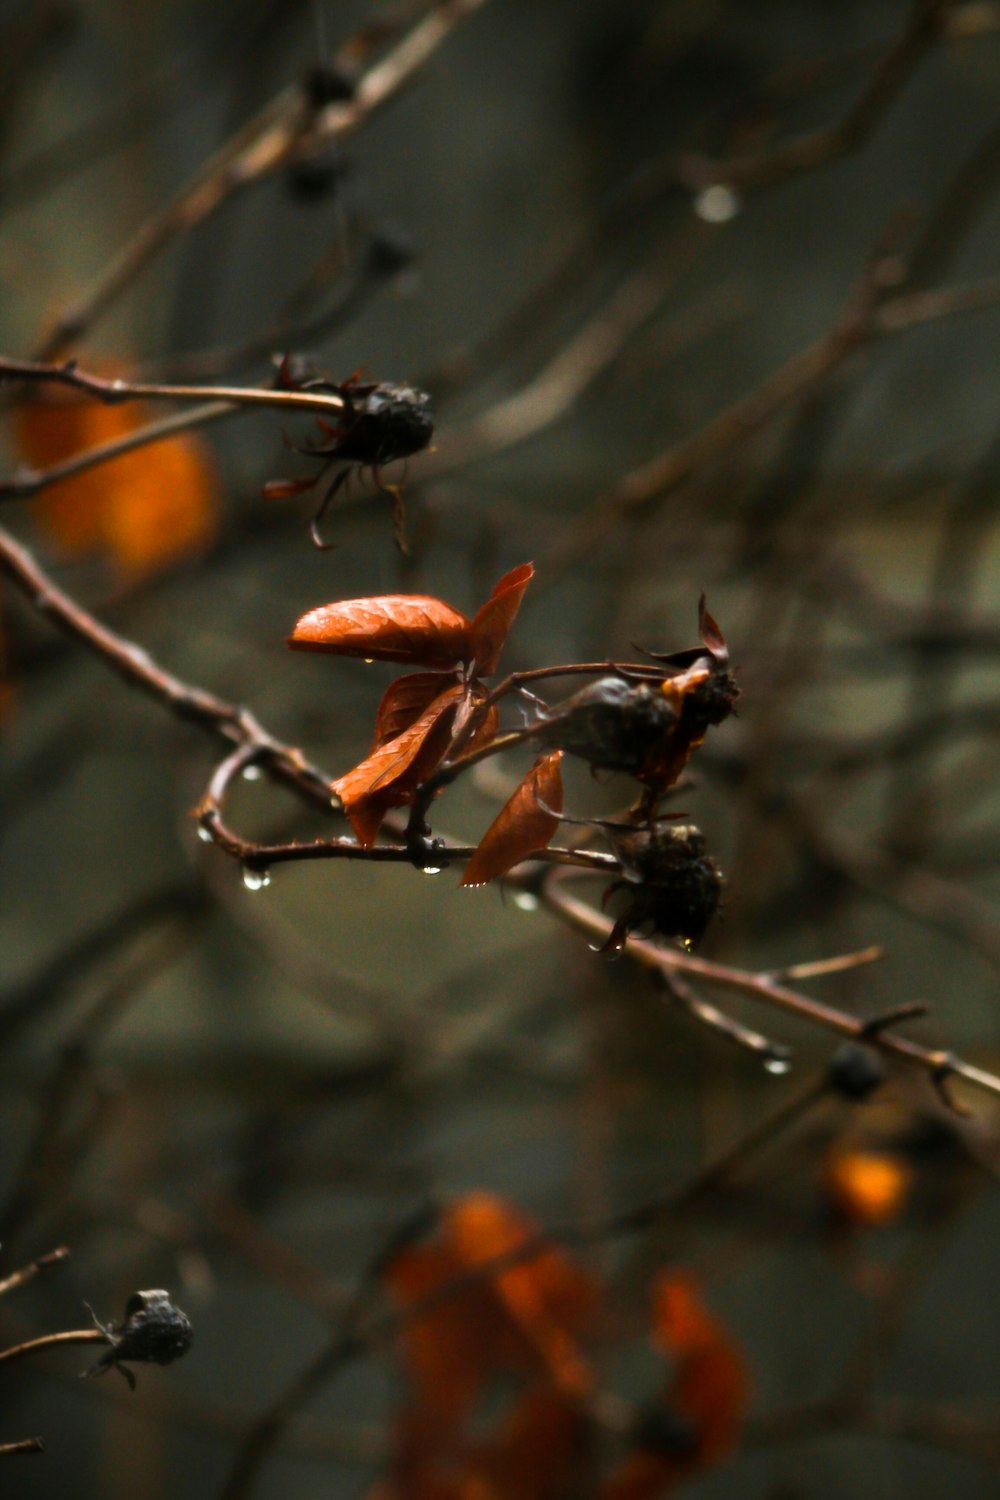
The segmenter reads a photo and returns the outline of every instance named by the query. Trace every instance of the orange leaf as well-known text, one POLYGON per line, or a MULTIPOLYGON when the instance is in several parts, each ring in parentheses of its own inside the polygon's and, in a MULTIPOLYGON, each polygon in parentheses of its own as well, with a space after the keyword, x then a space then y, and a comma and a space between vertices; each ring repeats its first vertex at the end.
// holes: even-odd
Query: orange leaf
POLYGON ((441 693, 446 682, 440 673, 414 673, 395 679, 386 690, 380 702, 376 717, 376 725, 370 755, 412 726, 441 693))
MULTIPOLYGON (((576 1395, 590 1387, 590 1373, 573 1344, 592 1314, 594 1299, 589 1279, 560 1251, 543 1243, 532 1258, 475 1281, 406 1323, 403 1348, 416 1387, 416 1397, 428 1423, 448 1431, 459 1424, 489 1378, 507 1370, 546 1375, 563 1393, 576 1395)), ((473 1193, 453 1204, 444 1214, 437 1242, 404 1250, 387 1268, 386 1276, 393 1293, 404 1306, 412 1307, 437 1289, 537 1235, 536 1225, 515 1207, 490 1193, 473 1193)))
POLYGON ((524 593, 534 574, 533 564, 526 563, 510 571, 498 581, 489 600, 478 610, 471 623, 470 636, 472 644, 472 655, 477 675, 489 676, 496 670, 500 654, 518 611, 524 593))
MULTIPOLYGON (((396 679, 386 691, 380 703, 376 718, 376 727, 370 755, 411 726, 442 691, 452 691, 453 685, 439 673, 415 673, 396 679)), ((459 704, 452 734, 457 735, 465 725, 474 707, 485 700, 488 692, 484 685, 473 681, 459 704)), ((498 722, 498 711, 491 706, 465 747, 466 751, 486 742, 495 735, 498 722)))
POLYGON ((675 1358, 675 1372, 669 1396, 670 1405, 691 1422, 698 1434, 696 1457, 699 1466, 720 1458, 735 1445, 749 1396, 748 1376, 742 1356, 723 1325, 712 1316, 699 1295, 694 1278, 687 1273, 662 1273, 654 1290, 653 1339, 675 1358))
POLYGON ((560 764, 563 752, 557 750, 539 759, 520 784, 481 840, 464 873, 461 884, 467 886, 485 884, 503 875, 531 854, 547 846, 559 825, 559 815, 563 806, 563 793, 560 764))
POLYGON ((532 564, 524 564, 505 575, 496 585, 490 598, 471 622, 462 613, 435 597, 420 595, 387 595, 336 602, 313 610, 299 620, 287 643, 293 648, 433 668, 473 666, 478 676, 492 673, 533 571, 532 564))
MULTIPOLYGON (((183 433, 123 455, 42 489, 34 502, 41 525, 69 556, 105 549, 125 578, 136 578, 204 550, 217 530, 217 484, 206 449, 193 434, 183 433)), ((64 394, 22 404, 15 412, 15 440, 23 459, 35 468, 47 468, 95 446, 125 437, 149 421, 152 413, 142 403, 108 404, 64 394)))
POLYGON ((315 609, 299 619, 287 643, 294 649, 322 651, 339 655, 431 667, 454 667, 468 659, 470 624, 464 615, 434 597, 418 595, 389 595, 343 601, 315 609))
POLYGON ((897 1157, 884 1153, 861 1150, 838 1150, 827 1161, 825 1172, 826 1187, 836 1210, 848 1222, 858 1225, 879 1225, 888 1223, 897 1218, 905 1205, 911 1187, 912 1175, 907 1165, 897 1157))
POLYGON ((452 739, 456 713, 466 693, 465 685, 455 682, 442 691, 405 730, 380 746, 361 763, 331 785, 342 802, 360 844, 367 848, 373 843, 386 810, 411 802, 415 790, 437 767, 446 754, 452 739))
POLYGON ((749 1397, 748 1375, 742 1356, 723 1326, 711 1315, 699 1295, 694 1278, 682 1272, 666 1272, 657 1279, 653 1299, 653 1342, 674 1361, 673 1375, 663 1403, 664 1414, 690 1426, 691 1442, 660 1446, 641 1443, 600 1490, 600 1500, 661 1500, 692 1474, 722 1459, 736 1444, 749 1397))
MULTIPOLYGON (((580 1358, 566 1328, 578 1328, 588 1312, 592 1301, 586 1284, 566 1256, 551 1246, 526 1261, 498 1271, 493 1279, 494 1290, 512 1320, 538 1354, 559 1389, 577 1395, 587 1394, 593 1382, 588 1368, 580 1358)), ((468 1268, 508 1253, 535 1233, 530 1221, 511 1206, 488 1193, 468 1195, 446 1215, 460 1261, 468 1268)))
POLYGON ((569 1484, 585 1453, 586 1422, 579 1405, 548 1386, 542 1384, 531 1389, 513 1405, 499 1431, 473 1451, 471 1479, 479 1481, 480 1489, 467 1493, 488 1496, 490 1500, 560 1500, 571 1492, 569 1484))

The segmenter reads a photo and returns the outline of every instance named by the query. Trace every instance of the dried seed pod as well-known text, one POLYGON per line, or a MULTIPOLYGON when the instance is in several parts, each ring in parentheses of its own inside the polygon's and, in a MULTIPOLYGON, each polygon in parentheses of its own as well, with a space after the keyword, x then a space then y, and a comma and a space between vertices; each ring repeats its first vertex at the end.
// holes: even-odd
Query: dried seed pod
POLYGON ((564 750, 589 762, 592 766, 639 776, 650 761, 657 758, 665 738, 671 734, 678 721, 678 713, 656 685, 630 683, 619 677, 610 676, 600 679, 553 707, 537 728, 536 737, 548 748, 564 750))
POLYGON ((609 830, 610 840, 622 867, 623 880, 613 883, 606 895, 624 887, 631 891, 630 904, 618 921, 606 947, 619 950, 629 932, 645 924, 661 936, 681 939, 689 947, 699 942, 720 903, 724 887, 724 878, 708 852, 705 837, 696 826, 656 824, 648 827, 609 830))
POLYGON ((412 386, 385 384, 352 386, 348 383, 339 390, 349 400, 343 420, 335 434, 333 446, 319 450, 333 454, 340 459, 377 467, 411 455, 427 447, 433 435, 434 425, 428 409, 430 398, 426 393, 412 386))
POLYGON ((108 1338, 110 1346, 85 1374, 101 1374, 113 1367, 120 1370, 134 1390, 134 1376, 125 1367, 122 1361, 168 1364, 185 1354, 191 1346, 193 1332, 190 1320, 171 1300, 167 1291, 160 1289, 135 1292, 126 1300, 124 1320, 119 1324, 102 1324, 90 1309, 95 1326, 108 1338))

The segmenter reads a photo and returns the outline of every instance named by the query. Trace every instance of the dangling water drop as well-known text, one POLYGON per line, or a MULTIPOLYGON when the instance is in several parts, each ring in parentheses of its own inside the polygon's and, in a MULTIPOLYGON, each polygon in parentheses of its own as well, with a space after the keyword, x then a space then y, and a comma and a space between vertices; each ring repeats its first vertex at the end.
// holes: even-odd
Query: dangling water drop
POLYGON ((270 872, 265 869, 258 869, 245 866, 243 870, 243 883, 247 890, 257 891, 266 887, 270 884, 271 880, 270 872))
POLYGON ((264 774, 262 769, 258 764, 250 763, 243 769, 242 774, 243 779, 251 782, 261 780, 264 774))
POLYGON ((778 1054, 771 1054, 764 1058, 764 1069, 773 1076, 785 1076, 791 1071, 791 1060, 786 1056, 778 1054))
POLYGON ((373 664, 375 658, 364 658, 364 664, 369 665, 373 664))
POLYGON ((530 912, 536 911, 539 907, 539 901, 536 895, 531 892, 525 891, 520 891, 515 894, 513 898, 514 905, 523 911, 530 912))
POLYGON ((203 825, 199 825, 197 831, 197 836, 199 840, 206 844, 214 842, 213 837, 209 829, 203 825))
POLYGON ((442 873, 442 867, 426 865, 421 867, 422 871, 425 875, 432 876, 442 873))

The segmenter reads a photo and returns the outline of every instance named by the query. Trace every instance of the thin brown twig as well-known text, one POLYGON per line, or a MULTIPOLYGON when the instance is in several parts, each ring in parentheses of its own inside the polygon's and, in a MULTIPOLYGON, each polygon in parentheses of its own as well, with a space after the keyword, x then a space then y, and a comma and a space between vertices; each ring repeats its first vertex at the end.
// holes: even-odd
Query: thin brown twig
POLYGON ((929 50, 945 35, 948 11, 954 8, 954 0, 911 0, 910 15, 903 29, 884 56, 855 105, 837 121, 751 154, 715 160, 688 154, 679 164, 678 175, 682 184, 695 191, 717 184, 741 191, 772 186, 796 174, 815 169, 856 150, 867 141, 929 50))
POLYGON ((234 196, 269 177, 295 159, 304 146, 311 152, 348 137, 396 96, 412 80, 459 23, 483 5, 487 0, 441 0, 384 56, 359 79, 352 100, 329 105, 317 111, 308 106, 299 86, 287 87, 235 133, 200 168, 168 204, 140 226, 79 299, 64 310, 40 343, 38 358, 51 359, 82 337, 133 281, 175 238, 198 227, 234 196))
POLYGON ((63 1263, 71 1254, 67 1246, 62 1246, 39 1257, 0 1281, 0 1296, 27 1283, 42 1271, 63 1263))
POLYGON ((29 598, 37 610, 100 657, 129 684, 142 690, 183 720, 197 724, 230 743, 254 745, 258 758, 275 774, 295 787, 304 798, 327 809, 330 804, 329 778, 306 761, 299 751, 273 738, 249 711, 180 679, 158 665, 147 651, 103 625, 54 582, 28 551, 6 529, 0 528, 0 567, 29 598))
POLYGON ((717 458, 767 425, 775 416, 816 388, 851 356, 882 337, 926 322, 1000 304, 1000 276, 935 291, 884 295, 879 281, 887 266, 885 258, 875 259, 849 300, 848 308, 832 327, 691 434, 617 480, 573 520, 572 528, 551 549, 541 565, 550 577, 585 554, 621 519, 642 514, 672 493, 717 458))
MULTIPOLYGON (((649 940, 628 936, 624 951, 646 967, 668 976, 675 973, 752 997, 762 1004, 785 1011, 809 1023, 856 1040, 869 1040, 894 1057, 925 1070, 936 1084, 953 1076, 989 1093, 1000 1096, 1000 1078, 965 1061, 948 1051, 929 1048, 884 1029, 871 1039, 865 1020, 775 983, 768 975, 749 973, 662 946, 649 940)), ((539 893, 543 904, 573 928, 604 943, 614 926, 612 920, 571 894, 555 878, 545 881, 539 893)))
POLYGON ((0 1457, 9 1457, 13 1456, 40 1453, 44 1451, 44 1443, 41 1437, 32 1437, 25 1439, 0 1444, 0 1457))
POLYGON ((12 1362, 58 1346, 98 1343, 107 1345, 108 1337, 97 1328, 85 1328, 85 1329, 66 1331, 43 1335, 20 1343, 0 1351, 0 1364, 12 1362))

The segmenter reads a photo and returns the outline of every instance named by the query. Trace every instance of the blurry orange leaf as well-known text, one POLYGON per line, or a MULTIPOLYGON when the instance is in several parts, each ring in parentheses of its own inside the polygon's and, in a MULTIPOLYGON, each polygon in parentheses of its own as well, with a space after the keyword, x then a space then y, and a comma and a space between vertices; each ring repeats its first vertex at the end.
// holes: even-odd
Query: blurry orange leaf
POLYGON ((673 1372, 663 1405, 664 1411, 690 1428, 690 1439, 659 1447, 643 1443, 631 1454, 600 1492, 600 1500, 652 1500, 670 1493, 684 1478, 720 1460, 735 1447, 749 1400, 749 1378, 742 1355, 721 1323, 706 1308, 692 1276, 682 1272, 666 1272, 658 1278, 654 1288, 652 1340, 673 1362, 673 1372))
POLYGON ((359 843, 368 848, 372 844, 387 809, 411 802, 416 789, 440 764, 452 740, 457 712, 466 697, 466 687, 459 682, 450 682, 408 727, 391 739, 381 742, 367 758, 332 784, 332 789, 341 800, 359 843))
MULTIPOLYGON (((589 1312, 592 1301, 587 1283, 564 1254, 550 1246, 539 1255, 496 1272, 493 1281, 494 1291, 514 1324, 523 1332, 526 1342, 536 1350, 556 1385, 564 1391, 584 1394, 590 1388, 591 1376, 566 1329, 579 1328, 589 1312)), ((535 1232, 528 1219, 507 1203, 486 1193, 469 1195, 449 1211, 448 1222, 459 1259, 469 1268, 512 1252, 535 1232)))
MULTIPOLYGON (((565 1394, 577 1395, 590 1387, 590 1373, 574 1343, 591 1317, 595 1298, 589 1280, 561 1251, 541 1243, 536 1254, 524 1261, 472 1279, 469 1285, 407 1321, 403 1338, 404 1357, 414 1382, 416 1403, 446 1429, 459 1424, 489 1378, 508 1370, 544 1375, 565 1394)), ((443 1215, 440 1236, 431 1244, 411 1247, 395 1258, 385 1273, 392 1292, 404 1307, 412 1308, 439 1289, 538 1235, 536 1226, 514 1206, 491 1194, 477 1192, 457 1201, 443 1215)))
POLYGON ((837 1150, 827 1161, 824 1174, 827 1190, 838 1213, 849 1222, 858 1225, 876 1225, 885 1224, 897 1218, 905 1205, 911 1187, 912 1175, 907 1165, 894 1155, 862 1150, 837 1150))
POLYGON ((744 1360, 727 1331, 708 1311, 691 1276, 680 1272, 662 1274, 654 1288, 653 1339, 673 1355, 675 1370, 669 1398, 670 1405, 693 1423, 698 1433, 698 1462, 715 1462, 735 1445, 749 1396, 749 1382, 744 1360))
POLYGON ((467 886, 485 884, 503 875, 531 854, 547 846, 559 825, 559 815, 563 806, 563 792, 560 765, 563 752, 556 750, 538 760, 501 810, 481 841, 466 868, 461 884, 467 886))
MULTIPOLYGON (((206 447, 191 433, 181 433, 157 443, 142 447, 43 488, 34 500, 39 523, 68 556, 105 550, 126 579, 140 577, 204 550, 216 534, 218 515, 217 485, 206 447)), ((66 393, 20 404, 14 415, 15 442, 22 459, 36 470, 51 467, 99 445, 123 438, 149 422, 152 413, 141 403, 108 404, 66 393)))
POLYGON ((338 602, 310 611, 298 621, 287 643, 294 649, 321 651, 339 655, 431 667, 452 667, 468 658, 470 625, 464 615, 434 597, 418 595, 387 595, 338 602))
POLYGON ((369 1493, 368 1500, 566 1500, 568 1485, 586 1452, 585 1438, 586 1420, 578 1405, 544 1383, 535 1383, 513 1402, 494 1433, 476 1442, 457 1432, 442 1437, 429 1430, 419 1407, 407 1407, 396 1424, 390 1480, 369 1493))
POLYGON ((471 624, 471 640, 475 669, 478 675, 488 676, 495 672, 501 651, 519 609, 524 593, 534 574, 533 564, 527 562, 512 570, 502 577, 494 588, 490 598, 477 612, 471 624))
POLYGON ((585 1449, 585 1421, 580 1406, 546 1384, 531 1389, 512 1407, 499 1431, 476 1448, 471 1457, 472 1476, 484 1486, 479 1491, 467 1490, 470 1499, 475 1492, 494 1500, 560 1500, 569 1493, 568 1483, 579 1466, 585 1449))

